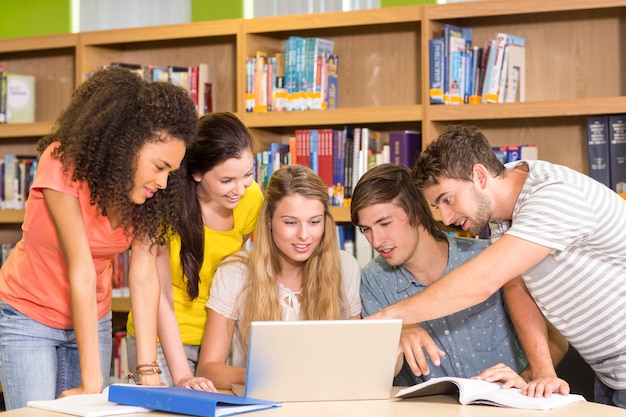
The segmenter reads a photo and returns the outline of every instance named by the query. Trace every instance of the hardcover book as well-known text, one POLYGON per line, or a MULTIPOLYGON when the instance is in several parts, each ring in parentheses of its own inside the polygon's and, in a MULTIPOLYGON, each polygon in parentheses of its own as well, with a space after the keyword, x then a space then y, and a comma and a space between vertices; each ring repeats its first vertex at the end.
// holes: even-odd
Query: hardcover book
POLYGON ((429 39, 429 76, 429 90, 430 104, 444 104, 444 98, 443 83, 444 79, 444 61, 443 57, 444 49, 444 39, 442 38, 429 39))
POLYGON ((587 118, 587 140, 589 176, 599 182, 610 188, 611 186, 610 178, 609 155, 609 134, 608 117, 605 115, 598 115, 596 116, 591 116, 587 118))
POLYGON ((403 131, 401 132, 390 132, 389 135, 390 157, 390 162, 393 164, 400 164, 412 168, 415 160, 419 154, 421 147, 421 133, 417 131, 403 131))
POLYGON ((626 114, 608 115, 609 125, 609 152, 610 160, 609 164, 610 170, 610 178, 611 188, 618 193, 622 194, 626 192, 626 114))
POLYGON ((458 393, 459 404, 482 404, 523 409, 548 410, 576 402, 585 400, 583 396, 575 394, 564 395, 553 393, 551 397, 529 397, 522 394, 520 389, 511 388, 502 389, 500 384, 466 378, 450 377, 439 377, 401 390, 396 394, 395 398, 408 398, 453 393, 458 393))
POLYGON ((178 387, 154 387, 125 384, 114 384, 109 387, 108 400, 119 404, 137 406, 161 411, 205 417, 227 416, 252 411, 281 406, 279 402, 270 401, 232 395, 201 391, 178 387))
POLYGON ((6 123, 31 123, 35 121, 35 76, 11 73, 4 73, 6 80, 6 114, 6 123))

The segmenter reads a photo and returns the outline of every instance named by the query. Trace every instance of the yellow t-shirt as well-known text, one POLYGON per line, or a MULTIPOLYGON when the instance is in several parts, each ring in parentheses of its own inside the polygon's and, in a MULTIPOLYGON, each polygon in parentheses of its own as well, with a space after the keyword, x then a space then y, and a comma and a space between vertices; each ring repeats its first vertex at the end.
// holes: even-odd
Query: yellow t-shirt
MULTIPOLYGON (((253 182, 246 190, 239 203, 233 211, 234 219, 234 226, 232 230, 227 232, 220 232, 204 227, 204 260, 200 270, 199 296, 194 300, 190 300, 186 288, 186 277, 184 280, 180 258, 180 236, 176 235, 169 243, 170 265, 173 289, 174 308, 178 323, 182 342, 189 345, 200 345, 205 325, 207 312, 206 306, 215 270, 223 259, 241 249, 243 236, 252 233, 255 229, 263 200, 262 191, 257 183, 253 182)), ((127 331, 134 336, 132 313, 128 315, 127 331)))

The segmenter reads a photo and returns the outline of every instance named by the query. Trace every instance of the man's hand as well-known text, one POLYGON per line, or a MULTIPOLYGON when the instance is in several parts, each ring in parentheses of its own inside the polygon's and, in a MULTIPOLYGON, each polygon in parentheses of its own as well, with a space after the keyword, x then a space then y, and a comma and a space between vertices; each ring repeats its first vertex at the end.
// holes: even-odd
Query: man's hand
POLYGON ((491 382, 497 382, 502 383, 502 388, 511 388, 511 387, 523 389, 526 385, 526 381, 516 372, 508 366, 501 363, 486 369, 476 376, 471 378, 491 382))
POLYGON ((552 393, 558 393, 564 395, 568 395, 570 392, 569 384, 564 380, 557 377, 556 374, 548 375, 537 375, 534 377, 530 376, 531 373, 526 368, 521 374, 528 383, 522 388, 522 393, 530 397, 550 397, 552 393))
POLYGON ((417 324, 403 326, 400 339, 399 350, 404 354, 404 358, 414 374, 417 376, 428 375, 430 372, 424 350, 429 356, 432 362, 435 366, 439 366, 441 357, 445 356, 445 352, 440 349, 429 335, 427 331, 417 324))
POLYGON ((486 369, 473 379, 479 379, 490 382, 499 382, 503 384, 501 388, 520 388, 523 395, 531 397, 550 397, 552 393, 559 393, 565 395, 569 394, 570 390, 568 383, 554 375, 540 377, 527 381, 530 373, 527 369, 522 373, 523 377, 504 364, 499 364, 486 369))

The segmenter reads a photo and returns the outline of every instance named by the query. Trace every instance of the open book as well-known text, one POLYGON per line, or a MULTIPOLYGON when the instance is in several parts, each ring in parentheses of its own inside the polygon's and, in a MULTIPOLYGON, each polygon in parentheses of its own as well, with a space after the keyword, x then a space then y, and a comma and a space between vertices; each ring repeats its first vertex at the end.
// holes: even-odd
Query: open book
POLYGON ((395 397, 400 398, 408 398, 459 392, 458 396, 460 404, 484 404, 507 407, 525 409, 547 410, 559 407, 578 401, 585 401, 584 397, 576 394, 564 395, 554 393, 548 398, 536 398, 523 395, 520 389, 513 388, 502 389, 501 384, 465 378, 451 377, 439 377, 398 391, 395 397))

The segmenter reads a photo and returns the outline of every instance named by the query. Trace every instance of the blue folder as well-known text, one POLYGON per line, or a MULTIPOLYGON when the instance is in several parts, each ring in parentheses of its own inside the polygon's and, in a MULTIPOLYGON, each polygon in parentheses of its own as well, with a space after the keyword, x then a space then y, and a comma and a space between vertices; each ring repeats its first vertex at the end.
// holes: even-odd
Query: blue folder
POLYGON ((227 416, 246 412, 282 406, 279 402, 270 401, 224 394, 201 391, 177 387, 156 387, 125 384, 114 384, 109 387, 109 401, 120 404, 138 406, 161 411, 205 417, 227 416))

